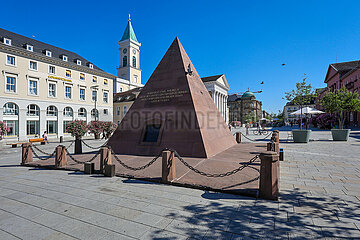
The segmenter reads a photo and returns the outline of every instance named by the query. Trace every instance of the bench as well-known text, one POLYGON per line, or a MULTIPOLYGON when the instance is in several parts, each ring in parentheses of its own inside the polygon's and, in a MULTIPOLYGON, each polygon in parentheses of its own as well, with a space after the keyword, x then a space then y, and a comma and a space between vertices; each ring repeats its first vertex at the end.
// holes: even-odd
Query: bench
POLYGON ((16 145, 21 145, 25 143, 28 143, 26 142, 19 142, 15 143, 9 143, 5 145, 10 145, 13 147, 11 148, 15 148, 18 146, 16 145))
POLYGON ((37 142, 41 142, 41 145, 45 145, 46 141, 45 142, 44 138, 32 138, 34 139, 29 139, 29 142, 33 143, 37 142))

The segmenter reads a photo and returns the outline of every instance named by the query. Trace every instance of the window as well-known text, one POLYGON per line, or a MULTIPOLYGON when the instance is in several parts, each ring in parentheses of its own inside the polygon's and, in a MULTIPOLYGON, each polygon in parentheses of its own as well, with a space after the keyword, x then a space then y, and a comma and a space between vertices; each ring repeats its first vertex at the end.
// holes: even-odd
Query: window
POLYGON ((94 90, 92 92, 92 101, 96 101, 97 99, 97 92, 98 91, 94 90))
POLYGON ((97 77, 95 76, 93 76, 93 82, 96 83, 97 81, 97 77))
POLYGON ((18 136, 18 120, 4 120, 5 123, 8 129, 8 132, 5 133, 6 136, 18 136))
POLYGON ((76 63, 77 65, 81 65, 81 60, 78 60, 77 58, 76 63))
POLYGON ((80 100, 85 100, 85 89, 84 88, 80 88, 79 92, 80 90, 80 100))
POLYGON ((7 45, 11 45, 11 39, 7 38, 4 38, 3 41, 3 43, 7 45))
POLYGON ((104 79, 104 85, 108 85, 108 80, 106 79, 104 79))
POLYGON ((138 81, 138 76, 136 75, 134 75, 134 82, 137 83, 138 81))
POLYGON ((88 65, 90 69, 93 69, 93 64, 89 63, 88 65))
POLYGON ((48 87, 49 85, 49 97, 56 97, 56 83, 49 83, 48 87))
POLYGON ((118 107, 116 108, 117 114, 115 115, 119 116, 121 111, 121 107, 118 107))
POLYGON ((27 106, 27 116, 39 116, 39 108, 38 106, 34 104, 31 104, 27 106))
POLYGON ((108 115, 108 109, 104 109, 104 111, 103 109, 104 115, 108 115))
POLYGON ((127 112, 127 106, 124 106, 123 109, 123 116, 125 116, 127 112))
POLYGON ((57 134, 57 121, 52 120, 48 120, 47 123, 47 133, 50 134, 57 134))
POLYGON ((33 121, 28 120, 27 123, 27 135, 39 135, 40 133, 39 121, 37 120, 33 121))
POLYGON ((68 61, 68 57, 65 55, 61 55, 62 60, 64 61, 68 61))
POLYGON ((7 55, 7 63, 6 61, 7 65, 10 65, 15 66, 16 64, 16 60, 14 56, 7 55))
POLYGON ((97 109, 92 109, 91 112, 91 117, 93 118, 97 117, 95 118, 98 118, 98 114, 99 116, 98 111, 97 109))
POLYGON ((120 88, 119 91, 122 92, 123 90, 123 88, 120 88))
POLYGON ((80 108, 78 112, 78 116, 81 117, 86 117, 86 109, 84 108, 80 108))
POLYGON ((123 59, 123 67, 126 67, 127 65, 127 56, 124 56, 123 59))
POLYGON ((18 115, 18 106, 16 104, 12 103, 6 103, 4 106, 3 111, 3 115, 18 115))
POLYGON ((103 92, 103 101, 106 103, 108 103, 108 92, 103 92))
POLYGON ((52 52, 48 50, 45 50, 45 52, 46 56, 51 57, 52 57, 52 52))
POLYGON ((133 67, 136 68, 136 58, 137 57, 133 56, 132 61, 133 67))
POLYGON ((144 136, 143 142, 157 142, 160 130, 161 125, 159 124, 151 124, 146 126, 146 130, 144 136))
POLYGON ((54 106, 50 106, 48 107, 47 108, 47 114, 46 112, 47 116, 57 116, 57 108, 54 106))
POLYGON ((55 66, 53 66, 49 65, 49 73, 51 74, 55 74, 55 66))
POLYGON ((71 78, 71 70, 66 70, 66 77, 71 78))
POLYGON ((63 121, 63 133, 67 133, 67 127, 70 123, 72 121, 63 121))
POLYGON ((37 70, 37 62, 33 61, 30 61, 30 69, 33 70, 37 70))
POLYGON ((65 107, 64 112, 64 116, 67 117, 73 117, 73 111, 71 107, 65 107))
POLYGON ((72 97, 72 90, 71 86, 65 86, 65 98, 67 99, 71 99, 72 97))
POLYGON ((26 44, 26 48, 27 50, 32 52, 33 50, 33 46, 29 44, 26 44))
POLYGON ((32 95, 37 95, 38 93, 38 81, 36 80, 29 80, 29 94, 32 95))
POLYGON ((84 73, 80 73, 80 80, 85 80, 85 74, 84 73))
POLYGON ((6 92, 15 93, 16 93, 16 78, 11 76, 6 76, 6 92))
POLYGON ((120 121, 118 119, 117 123, 118 127, 120 125, 120 121))

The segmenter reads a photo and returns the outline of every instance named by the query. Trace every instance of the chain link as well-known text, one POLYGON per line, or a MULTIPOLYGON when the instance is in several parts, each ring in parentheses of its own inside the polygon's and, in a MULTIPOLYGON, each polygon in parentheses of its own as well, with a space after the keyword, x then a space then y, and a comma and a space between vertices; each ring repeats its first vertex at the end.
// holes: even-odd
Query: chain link
POLYGON ((273 133, 271 132, 269 132, 269 134, 263 138, 261 139, 255 139, 255 140, 248 137, 242 133, 240 132, 242 135, 242 136, 251 141, 254 142, 261 140, 265 140, 266 139, 273 133))
POLYGON ((116 155, 111 147, 110 148, 111 152, 116 160, 124 167, 131 170, 136 171, 145 169, 149 167, 154 163, 155 163, 158 158, 162 155, 162 151, 165 151, 163 150, 159 153, 161 154, 159 154, 155 157, 148 163, 140 167, 133 167, 129 166, 119 159, 117 155, 116 155))
POLYGON ((84 145, 92 149, 96 149, 95 150, 100 148, 106 146, 109 140, 108 139, 105 143, 98 147, 94 147, 90 145, 83 140, 81 138, 82 143, 84 143, 84 145))
POLYGON ((257 155, 252 158, 246 163, 243 164, 239 167, 233 170, 229 171, 225 173, 217 174, 212 174, 206 173, 195 168, 186 162, 176 151, 172 150, 169 151, 172 151, 179 160, 187 167, 191 170, 203 176, 216 178, 219 177, 223 177, 230 176, 244 169, 254 162, 259 158, 259 155, 257 155))
POLYGON ((50 155, 53 153, 48 153, 42 150, 35 145, 32 145, 33 149, 34 148, 41 153, 49 156, 50 155))
POLYGON ((82 164, 87 162, 91 162, 95 160, 96 157, 100 154, 101 150, 98 151, 90 160, 86 161, 82 162, 84 161, 80 161, 76 159, 69 153, 68 149, 66 149, 66 152, 67 154, 70 158, 72 160, 76 163, 78 164, 82 164))
POLYGON ((40 160, 47 160, 55 156, 56 152, 56 148, 52 154, 48 154, 49 156, 42 158, 44 157, 41 157, 35 152, 33 147, 32 146, 28 146, 28 148, 31 148, 34 155, 34 156, 40 160))
POLYGON ((75 140, 71 141, 70 145, 67 147, 65 148, 68 149, 73 145, 75 141, 73 141, 75 140))

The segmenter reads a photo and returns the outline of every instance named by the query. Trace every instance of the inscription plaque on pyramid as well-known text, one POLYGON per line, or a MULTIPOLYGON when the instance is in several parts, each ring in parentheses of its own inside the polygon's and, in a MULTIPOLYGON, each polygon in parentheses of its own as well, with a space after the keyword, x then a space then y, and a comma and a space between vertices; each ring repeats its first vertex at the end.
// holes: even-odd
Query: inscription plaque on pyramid
POLYGON ((207 158, 225 150, 236 144, 235 140, 219 112, 205 86, 195 69, 177 37, 171 45, 142 90, 138 97, 135 101, 110 139, 108 143, 117 154, 143 155, 153 156, 159 154, 161 150, 168 148, 176 150, 181 156, 192 157, 200 157, 207 158))

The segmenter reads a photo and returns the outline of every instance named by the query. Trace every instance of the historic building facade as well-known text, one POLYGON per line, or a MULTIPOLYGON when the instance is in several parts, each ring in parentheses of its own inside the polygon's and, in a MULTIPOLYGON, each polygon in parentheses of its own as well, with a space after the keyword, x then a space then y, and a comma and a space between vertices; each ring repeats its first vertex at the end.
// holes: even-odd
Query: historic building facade
POLYGON ((0 113, 0 120, 5 122, 10 130, 4 138, 8 139, 25 140, 36 136, 40 136, 44 131, 48 132, 49 138, 62 136, 66 135, 65 130, 68 123, 75 119, 84 120, 88 122, 92 120, 113 121, 113 82, 115 76, 105 72, 87 60, 75 53, 2 29, 0 29, 0 113))
POLYGON ((142 87, 141 80, 140 55, 140 49, 141 43, 138 41, 131 23, 130 15, 129 19, 121 40, 118 42, 119 46, 119 65, 117 69, 117 77, 114 83, 114 93, 124 92, 130 90, 134 88, 142 87))
POLYGON ((262 102, 257 100, 255 96, 252 92, 248 91, 247 90, 244 94, 240 95, 239 94, 235 94, 229 95, 228 99, 229 113, 229 121, 231 122, 236 121, 240 121, 241 123, 245 123, 246 121, 247 116, 251 116, 256 117, 257 122, 258 121, 262 118, 262 102))
POLYGON ((114 121, 118 126, 135 100, 138 96, 142 89, 142 87, 138 87, 124 92, 121 92, 114 94, 113 103, 114 114, 113 112, 114 120, 114 121))

